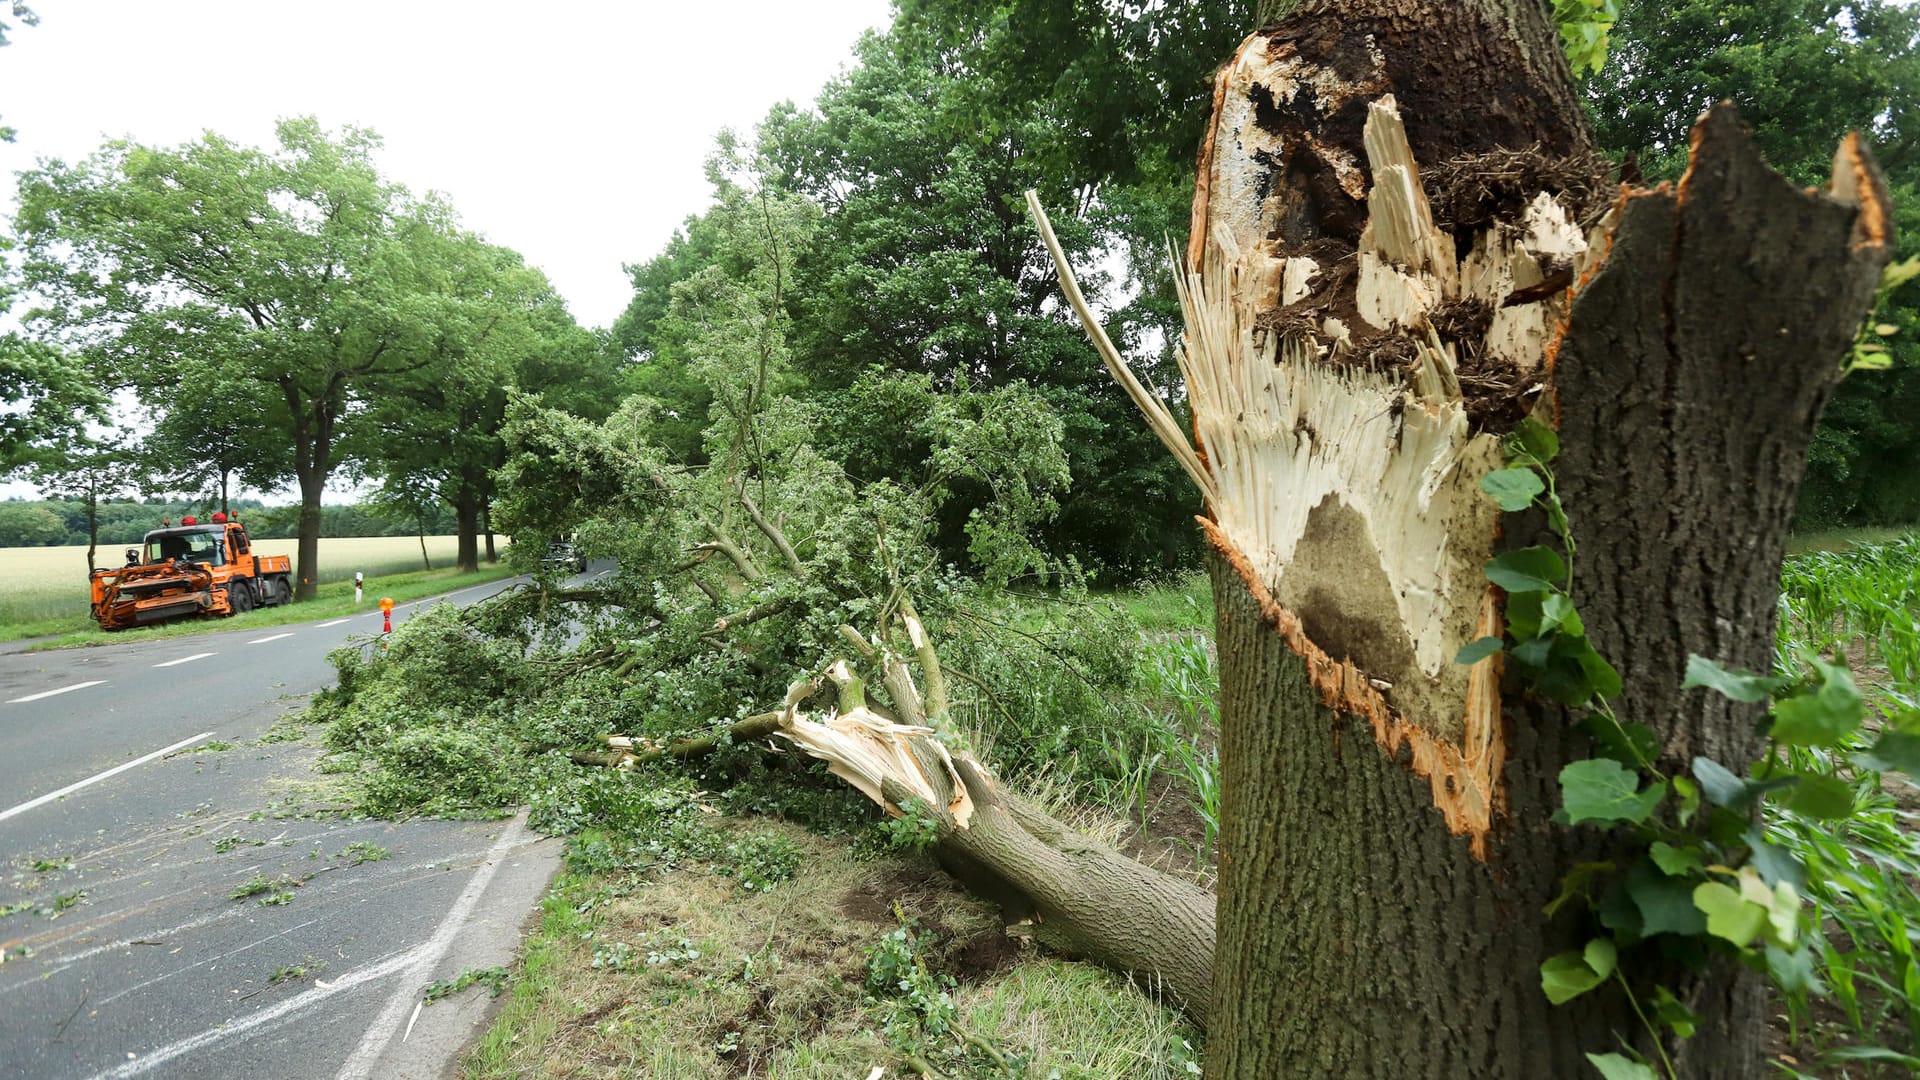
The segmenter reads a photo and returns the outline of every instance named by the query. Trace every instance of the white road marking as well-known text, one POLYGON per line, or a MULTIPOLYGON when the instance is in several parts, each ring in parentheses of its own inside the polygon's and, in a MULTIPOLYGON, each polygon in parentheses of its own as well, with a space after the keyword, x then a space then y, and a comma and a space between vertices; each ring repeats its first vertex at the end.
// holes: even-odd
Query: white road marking
POLYGON ((213 652, 204 652, 152 665, 156 668, 162 668, 174 666, 217 655, 213 652))
POLYGON ((212 738, 215 732, 204 732, 115 767, 73 784, 0 812, 0 822, 13 817, 145 763, 212 738))
POLYGON ((326 628, 336 626, 351 621, 351 617, 332 620, 328 622, 317 624, 317 628, 326 628))
POLYGON ((106 680, 91 680, 56 689, 25 696, 9 700, 7 703, 26 703, 102 684, 106 680))
POLYGON ((422 945, 391 956, 368 967, 353 971, 322 987, 317 986, 268 1008, 175 1042, 113 1069, 96 1074, 89 1080, 127 1080, 215 1042, 247 1032, 349 989, 408 968, 430 946, 422 945))
POLYGON ((409 1007, 419 998, 425 982, 457 936, 466 929, 465 924, 491 880, 511 849, 534 839, 526 831, 523 816, 513 819, 488 852, 485 863, 479 868, 428 941, 410 954, 415 958, 388 1002, 337 1075, 336 1080, 366 1080, 407 1016, 409 1007))
POLYGON ((293 636, 293 632, 283 632, 285 633, 276 634, 246 642, 246 644, 259 644, 271 642, 293 636))

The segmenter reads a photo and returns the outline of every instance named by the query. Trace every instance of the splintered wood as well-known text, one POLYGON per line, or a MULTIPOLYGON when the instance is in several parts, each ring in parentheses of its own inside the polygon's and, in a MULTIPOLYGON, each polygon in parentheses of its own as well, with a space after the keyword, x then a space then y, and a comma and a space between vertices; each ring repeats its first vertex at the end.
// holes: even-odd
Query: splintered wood
POLYGON ((973 813, 973 803, 945 746, 938 741, 932 728, 894 723, 860 706, 821 721, 808 720, 795 705, 789 705, 782 717, 779 734, 812 755, 827 762, 829 771, 852 785, 893 816, 901 816, 901 809, 886 798, 882 791, 886 782, 895 782, 933 809, 944 810, 955 828, 967 829, 973 813))
POLYGON ((1207 497, 1207 539, 1239 575, 1277 633, 1301 656, 1324 705, 1367 719, 1380 746, 1430 782, 1435 806, 1481 858, 1502 800, 1503 735, 1497 654, 1468 667, 1452 663, 1461 646, 1501 630, 1500 596, 1481 573, 1498 537, 1499 509, 1478 487, 1483 476, 1503 466, 1499 437, 1514 419, 1539 405, 1550 345, 1565 322, 1577 274, 1598 261, 1587 236, 1554 192, 1542 191, 1459 241, 1436 224, 1399 108, 1383 77, 1338 77, 1255 36, 1221 73, 1210 145, 1203 153, 1187 267, 1176 275, 1187 330, 1179 353, 1197 447, 1181 455, 1207 497), (1286 136, 1274 122, 1274 103, 1313 98, 1320 117, 1365 102, 1361 137, 1310 139, 1316 192, 1289 190, 1286 136), (1331 196, 1364 208, 1345 233, 1299 219, 1331 196), (1476 388, 1496 381, 1505 392, 1498 415, 1468 392, 1462 366, 1472 364, 1476 388))

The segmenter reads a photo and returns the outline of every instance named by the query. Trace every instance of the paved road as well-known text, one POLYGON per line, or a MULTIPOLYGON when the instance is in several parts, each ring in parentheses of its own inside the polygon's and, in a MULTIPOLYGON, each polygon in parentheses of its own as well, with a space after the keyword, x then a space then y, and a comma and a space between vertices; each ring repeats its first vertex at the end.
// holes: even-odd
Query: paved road
MULTIPOLYGON (((415 1012, 426 982, 502 962, 553 868, 555 851, 515 821, 385 823, 341 819, 332 782, 312 768, 320 750, 307 742, 260 741, 280 718, 334 678, 325 654, 349 638, 379 630, 378 609, 348 618, 55 652, 0 654, 0 913, 0 972, 0 1078, 429 1076, 441 1063, 429 1050, 461 1040, 484 1005, 484 992, 415 1012), (234 899, 230 894, 255 877, 279 884, 261 896, 234 899), (385 849, 385 858, 357 861, 370 847, 385 849)), ((449 596, 469 603, 511 584, 497 581, 449 596)), ((397 607, 397 623, 431 601, 397 607)))

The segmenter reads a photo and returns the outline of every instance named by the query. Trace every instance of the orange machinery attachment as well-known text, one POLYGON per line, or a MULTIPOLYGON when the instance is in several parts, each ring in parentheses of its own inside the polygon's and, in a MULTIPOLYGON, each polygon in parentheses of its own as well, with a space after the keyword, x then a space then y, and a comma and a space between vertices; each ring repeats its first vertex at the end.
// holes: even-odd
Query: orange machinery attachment
POLYGON ((129 549, 127 565, 95 570, 91 576, 92 613, 103 629, 111 631, 189 616, 217 617, 243 613, 255 607, 289 603, 292 597, 290 558, 254 555, 246 529, 239 521, 217 512, 209 523, 200 523, 187 516, 179 525, 149 531, 141 549, 129 549))

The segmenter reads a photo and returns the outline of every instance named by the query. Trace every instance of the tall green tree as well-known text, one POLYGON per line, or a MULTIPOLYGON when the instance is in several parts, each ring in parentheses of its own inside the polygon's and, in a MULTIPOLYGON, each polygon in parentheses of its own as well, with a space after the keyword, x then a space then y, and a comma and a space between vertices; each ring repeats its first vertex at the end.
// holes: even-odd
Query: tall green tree
POLYGON ((274 431, 285 442, 301 497, 296 596, 309 599, 316 590, 321 493, 339 465, 341 444, 355 398, 427 363, 420 315, 434 303, 421 289, 410 253, 394 224, 410 211, 405 191, 381 178, 370 161, 378 136, 352 127, 330 136, 312 117, 281 121, 271 151, 239 146, 213 133, 180 147, 158 148, 117 140, 78 164, 51 161, 21 175, 17 229, 25 254, 24 279, 47 303, 28 315, 29 326, 86 353, 154 407, 219 395, 221 387, 257 382, 268 394, 228 394, 231 422, 274 431), (211 379, 183 379, 190 365, 211 379))
POLYGON ((554 392, 557 406, 575 405, 591 416, 605 416, 608 378, 595 378, 601 352, 593 338, 578 327, 543 274, 526 266, 520 256, 442 221, 410 223, 416 270, 428 300, 419 315, 424 331, 414 346, 423 352, 415 375, 392 380, 364 404, 362 431, 367 442, 360 452, 364 471, 381 477, 387 497, 404 501, 427 491, 455 512, 458 570, 477 571, 483 522, 494 493, 493 471, 505 461, 501 430, 509 393, 515 388, 554 392))

